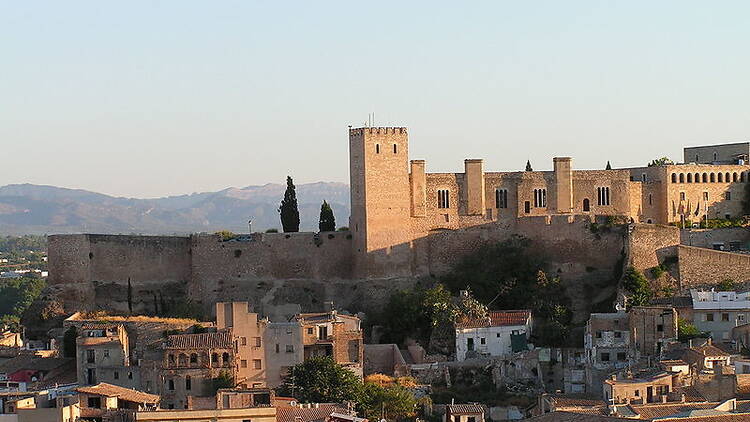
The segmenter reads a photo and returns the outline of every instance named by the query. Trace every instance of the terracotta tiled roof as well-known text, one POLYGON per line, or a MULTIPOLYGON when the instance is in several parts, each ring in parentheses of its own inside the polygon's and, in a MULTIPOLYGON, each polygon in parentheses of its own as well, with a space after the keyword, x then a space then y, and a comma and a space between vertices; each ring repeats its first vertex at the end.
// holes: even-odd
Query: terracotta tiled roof
POLYGON ((657 420, 660 421, 668 422, 667 421, 684 422, 746 422, 750 421, 750 413, 744 413, 742 414, 728 414, 720 415, 716 414, 712 415, 697 415, 685 417, 678 417, 661 419, 657 420))
POLYGON ((489 319, 465 319, 456 323, 456 327, 461 329, 472 328, 490 327, 509 326, 516 326, 525 325, 527 321, 531 316, 531 310, 508 310, 506 311, 490 311, 488 314, 489 319))
POLYGON ((168 336, 166 348, 169 349, 201 349, 208 348, 227 349, 232 347, 232 337, 229 331, 220 331, 222 332, 193 334, 181 334, 168 336))
POLYGON ((99 322, 88 322, 82 325, 81 330, 103 330, 118 327, 123 325, 121 324, 115 323, 99 322))
POLYGON ((702 346, 696 347, 691 348, 705 356, 730 356, 730 354, 711 344, 707 344, 702 346))
POLYGON ((592 396, 581 394, 568 394, 564 395, 550 395, 550 401, 553 402, 556 408, 575 407, 586 407, 605 406, 606 404, 603 400, 592 396))
POLYGON ((100 395, 108 397, 116 397, 123 400, 138 403, 158 403, 160 399, 158 395, 150 394, 136 390, 126 388, 105 383, 100 383, 96 385, 88 387, 79 387, 76 391, 87 394, 100 395))
POLYGON ((21 370, 31 370, 50 371, 65 365, 74 360, 67 358, 47 358, 23 354, 0 363, 0 373, 4 373, 9 374, 21 370))
POLYGON ((476 404, 453 404, 447 406, 452 414, 479 414, 484 412, 483 406, 476 404))
POLYGON ((529 421, 544 422, 620 422, 618 421, 627 422, 632 422, 633 419, 613 417, 600 415, 586 414, 567 412, 554 412, 530 418, 529 421))
POLYGON ((681 387, 676 387, 674 390, 675 393, 680 394, 684 394, 686 402, 705 402, 706 398, 693 386, 685 386, 681 387))
POLYGON ((281 407, 277 407, 276 420, 278 422, 309 422, 322 420, 334 413, 347 413, 347 410, 335 404, 319 404, 308 407, 289 407, 285 406, 281 407))

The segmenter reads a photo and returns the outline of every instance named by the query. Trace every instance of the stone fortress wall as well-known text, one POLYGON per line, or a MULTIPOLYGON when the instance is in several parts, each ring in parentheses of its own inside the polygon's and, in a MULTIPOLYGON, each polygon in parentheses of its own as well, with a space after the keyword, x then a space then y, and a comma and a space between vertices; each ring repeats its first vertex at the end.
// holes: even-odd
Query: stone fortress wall
MULTIPOLYGON (((426 173, 424 160, 409 160, 407 128, 367 128, 349 130, 352 213, 349 222, 350 232, 252 234, 225 241, 213 234, 183 237, 87 235, 58 235, 49 237, 50 283, 70 309, 107 309, 122 312, 157 313, 186 299, 212 313, 215 301, 250 301, 258 312, 281 319, 300 311, 322 310, 323 301, 333 300, 339 306, 353 311, 379 307, 393 290, 413 285, 420 278, 440 278, 465 254, 517 234, 531 239, 533 249, 545 257, 554 276, 560 276, 580 309, 614 294, 619 276, 627 264, 646 271, 677 255, 682 262, 677 277, 718 282, 718 273, 703 273, 692 260, 714 255, 681 248, 678 228, 654 224, 680 220, 709 193, 704 209, 737 214, 742 190, 749 179, 746 165, 689 164, 612 170, 573 170, 570 157, 555 157, 552 171, 506 172, 485 172, 482 159, 464 160, 464 173, 426 173)), ((718 263, 739 264, 737 279, 750 270, 742 258, 715 258, 718 263)))

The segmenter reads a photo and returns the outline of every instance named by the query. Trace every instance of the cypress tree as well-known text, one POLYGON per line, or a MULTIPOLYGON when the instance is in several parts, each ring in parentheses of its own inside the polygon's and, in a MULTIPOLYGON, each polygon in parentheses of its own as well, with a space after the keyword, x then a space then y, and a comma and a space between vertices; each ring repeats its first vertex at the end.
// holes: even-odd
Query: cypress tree
POLYGON ((300 219, 297 200, 295 186, 291 177, 287 176, 287 187, 279 208, 281 223, 284 232, 299 232, 300 219))
POLYGON ((527 160, 525 171, 533 171, 533 169, 530 163, 530 160, 527 160))
POLYGON ((611 161, 607 161, 606 168, 604 169, 608 170, 612 170, 612 168, 610 162, 611 161))
POLYGON ((332 209, 328 203, 324 200, 321 206, 319 221, 319 231, 322 232, 331 231, 335 231, 335 218, 332 209))

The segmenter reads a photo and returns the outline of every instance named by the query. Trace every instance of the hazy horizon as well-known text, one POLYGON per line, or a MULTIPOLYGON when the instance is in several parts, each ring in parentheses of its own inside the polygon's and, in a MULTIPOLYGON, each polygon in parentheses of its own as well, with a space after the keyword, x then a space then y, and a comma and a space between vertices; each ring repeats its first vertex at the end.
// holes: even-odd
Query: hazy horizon
POLYGON ((377 126, 405 126, 409 128, 410 159, 425 159, 428 171, 462 171, 464 158, 484 158, 486 171, 520 171, 529 158, 535 170, 552 169, 552 156, 573 156, 574 169, 603 169, 609 159, 614 167, 638 166, 663 155, 681 161, 683 146, 750 140, 750 57, 744 53, 750 32, 747 20, 750 3, 737 1, 712 4, 694 1, 646 2, 475 2, 464 4, 442 2, 316 3, 204 2, 184 1, 109 3, 82 1, 74 3, 46 2, 8 2, 0 15, 1 52, 4 62, 0 84, 0 148, 5 159, 0 171, 0 185, 28 183, 87 190, 120 197, 151 198, 283 182, 288 173, 300 184, 322 181, 348 183, 348 125, 360 126, 373 111, 377 126))

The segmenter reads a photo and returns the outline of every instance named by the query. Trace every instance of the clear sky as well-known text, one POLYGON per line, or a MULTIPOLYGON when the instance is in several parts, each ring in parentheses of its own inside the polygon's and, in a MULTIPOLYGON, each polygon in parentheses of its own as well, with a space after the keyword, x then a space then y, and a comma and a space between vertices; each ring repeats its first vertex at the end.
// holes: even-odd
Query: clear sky
POLYGON ((553 155, 573 156, 575 168, 603 168, 609 159, 615 167, 646 164, 652 158, 666 155, 680 160, 682 145, 750 140, 750 1, 470 1, 366 1, 124 1, 0 1, 0 185, 25 182, 86 189, 122 196, 148 197, 277 182, 290 173, 297 182, 348 181, 347 125, 359 125, 374 111, 377 125, 409 126, 411 158, 426 159, 428 171, 462 171, 464 158, 484 158, 486 170, 521 170, 528 158, 536 169, 551 169, 553 155))

